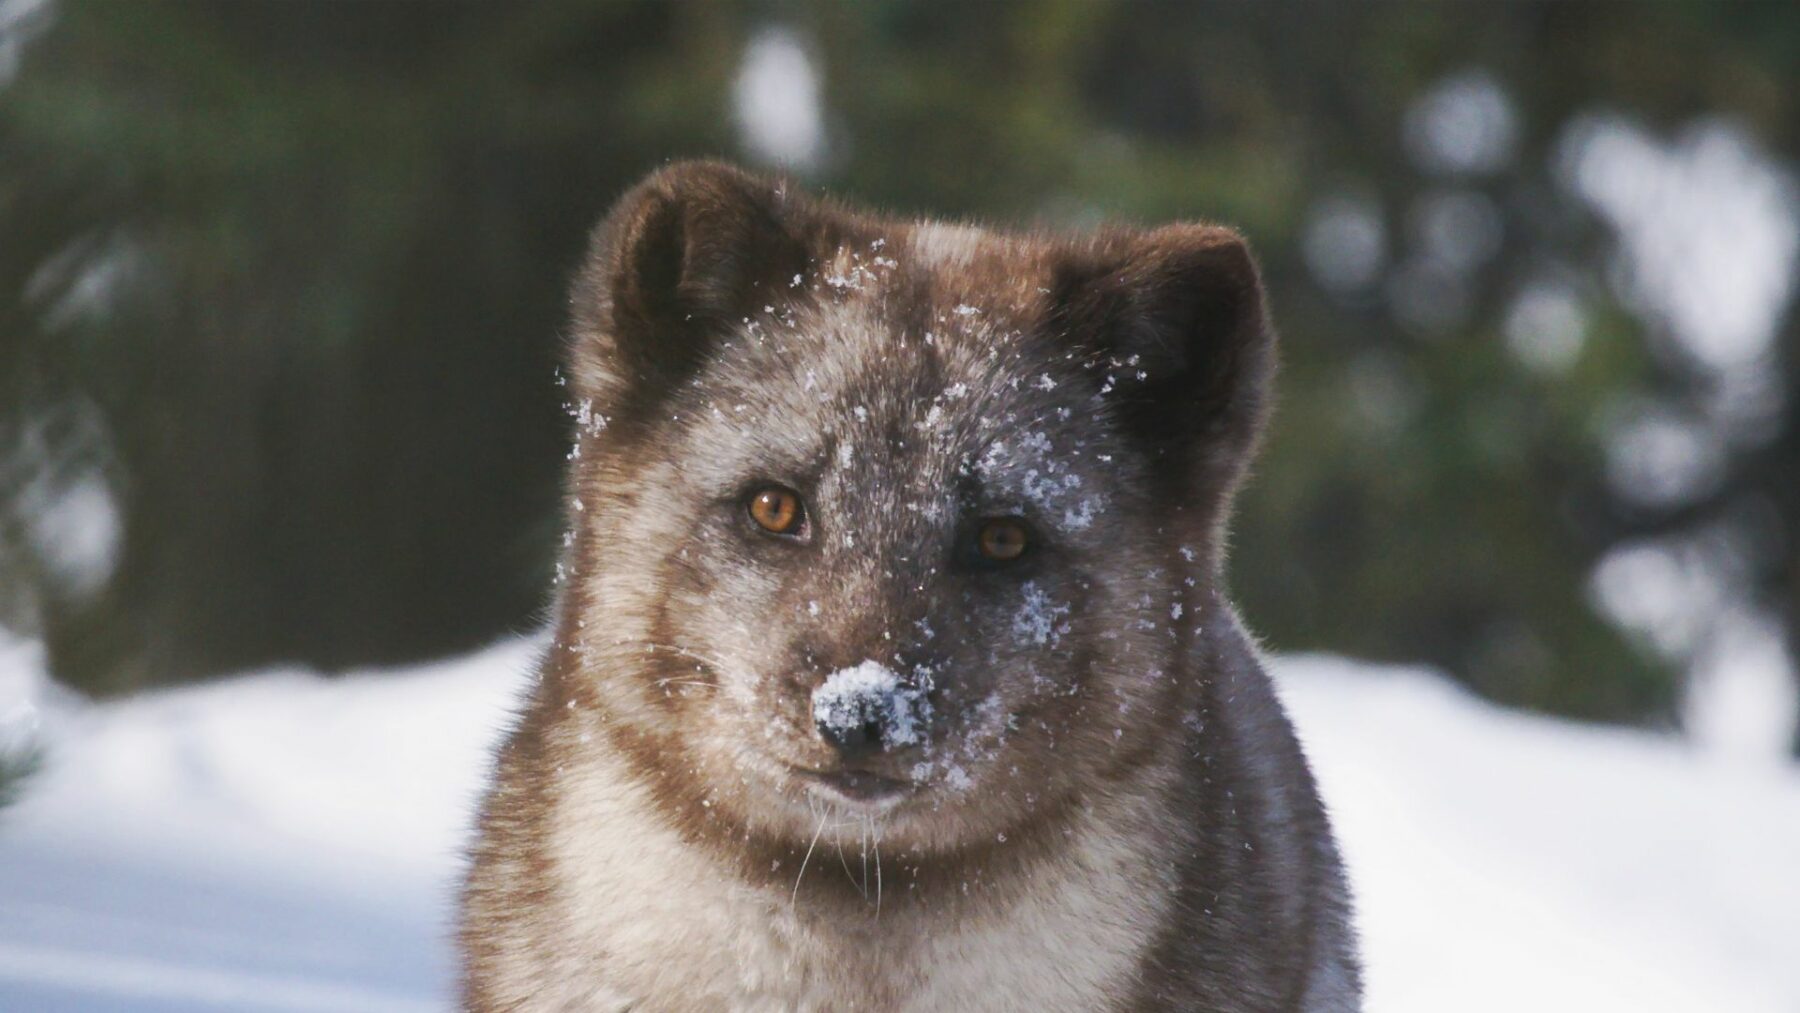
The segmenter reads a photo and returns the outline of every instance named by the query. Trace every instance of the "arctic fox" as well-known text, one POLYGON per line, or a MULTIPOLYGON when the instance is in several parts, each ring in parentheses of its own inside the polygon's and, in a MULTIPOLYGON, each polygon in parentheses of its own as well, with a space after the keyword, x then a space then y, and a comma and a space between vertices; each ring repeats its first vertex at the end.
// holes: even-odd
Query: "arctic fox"
POLYGON ((568 481, 570 535, 554 640, 485 800, 461 914, 465 1006, 472 1010, 1351 1010, 1360 1003, 1348 897, 1326 817, 1289 723, 1222 587, 1225 520, 1265 418, 1275 357, 1258 271, 1242 237, 1223 226, 1108 227, 1080 236, 1016 233, 866 214, 719 163, 682 163, 660 170, 623 197, 598 230, 574 290, 568 369, 580 420, 568 481))

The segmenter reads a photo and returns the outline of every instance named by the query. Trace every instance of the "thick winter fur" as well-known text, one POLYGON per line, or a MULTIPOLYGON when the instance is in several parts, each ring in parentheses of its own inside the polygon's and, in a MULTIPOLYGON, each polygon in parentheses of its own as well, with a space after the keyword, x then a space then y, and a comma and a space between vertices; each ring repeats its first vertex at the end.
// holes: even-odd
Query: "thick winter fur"
POLYGON ((555 639, 486 799, 462 912, 465 1003, 472 1010, 1346 1010, 1359 1006, 1359 984, 1346 894, 1326 818, 1287 720, 1221 586, 1225 517, 1264 418, 1274 354, 1255 263, 1237 233, 1201 223, 1063 236, 1012 234, 858 213, 720 164, 665 168, 624 197, 599 230, 575 291, 571 373, 581 426, 570 464, 570 540, 555 639), (815 729, 810 694, 832 673, 867 661, 897 672, 925 703, 919 740, 846 760, 815 729), (808 516, 800 537, 773 537, 746 517, 745 500, 770 482, 799 492, 808 516), (972 548, 983 518, 1021 518, 1032 542, 1017 562, 993 563, 972 548), (904 786, 872 802, 829 782, 846 768, 904 786))

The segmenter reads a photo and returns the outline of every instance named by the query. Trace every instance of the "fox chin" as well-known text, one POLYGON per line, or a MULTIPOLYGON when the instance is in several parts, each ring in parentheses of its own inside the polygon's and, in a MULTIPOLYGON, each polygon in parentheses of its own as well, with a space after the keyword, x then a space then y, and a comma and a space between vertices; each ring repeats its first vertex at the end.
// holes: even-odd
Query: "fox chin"
POLYGON ((597 229, 574 288, 567 363, 579 421, 566 484, 569 529, 554 637, 486 793, 461 906, 462 1001, 467 1010, 1075 1010, 1335 1011, 1361 1008, 1349 898, 1326 815, 1288 720, 1223 587, 1227 517, 1267 414, 1276 353, 1258 270, 1242 236, 1219 225, 1108 226, 1082 235, 1010 232, 867 213, 721 163, 667 166, 626 194, 597 229))

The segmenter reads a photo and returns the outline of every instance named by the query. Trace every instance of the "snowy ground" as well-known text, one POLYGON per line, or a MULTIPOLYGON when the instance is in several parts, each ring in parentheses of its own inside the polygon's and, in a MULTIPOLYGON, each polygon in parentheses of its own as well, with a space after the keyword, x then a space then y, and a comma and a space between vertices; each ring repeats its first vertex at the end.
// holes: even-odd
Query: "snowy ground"
MULTIPOLYGON (((445 924, 458 847, 487 751, 527 670, 535 645, 517 640, 450 663, 329 682, 299 671, 272 672, 95 707, 56 694, 41 679, 35 646, 0 639, 0 732, 35 723, 50 753, 19 804, 0 812, 0 1008, 11 1010, 422 1010, 447 1008, 452 971, 445 924)), ((1359 895, 1372 1011, 1785 1011, 1800 1009, 1800 770, 1707 762, 1670 739, 1534 719, 1479 704, 1428 673, 1366 667, 1323 657, 1284 660, 1278 674, 1333 808, 1359 895)))

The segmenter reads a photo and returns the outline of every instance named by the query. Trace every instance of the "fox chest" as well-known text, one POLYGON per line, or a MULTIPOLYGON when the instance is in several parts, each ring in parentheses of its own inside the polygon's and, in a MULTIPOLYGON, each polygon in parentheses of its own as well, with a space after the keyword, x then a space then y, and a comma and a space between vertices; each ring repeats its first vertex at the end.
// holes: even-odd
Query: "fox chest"
POLYGON ((714 907, 711 919, 692 911, 693 919, 621 925, 601 935, 605 946, 592 968, 610 993, 634 1010, 831 1011, 835 1010, 976 1011, 1098 1010, 1113 1007, 1137 965, 1145 935, 1119 920, 1084 922, 1058 917, 899 929, 891 933, 827 933, 788 911, 748 900, 714 907), (739 918, 724 917, 735 907, 739 918))
MULTIPOLYGON (((586 1006, 602 994, 635 1011, 946 1010, 990 1011, 1098 1010, 1113 1007, 1134 976, 1169 896, 1147 865, 1118 854, 1073 855, 1002 895, 984 897, 981 885, 936 909, 888 892, 878 913, 872 892, 866 910, 822 917, 788 889, 747 884, 675 841, 658 841, 673 848, 637 847, 602 857, 590 850, 567 897, 568 941, 579 940, 563 973, 588 984, 586 1006)), ((806 875, 849 875, 830 854, 806 875)), ((904 892, 906 887, 889 882, 883 890, 904 892)))

